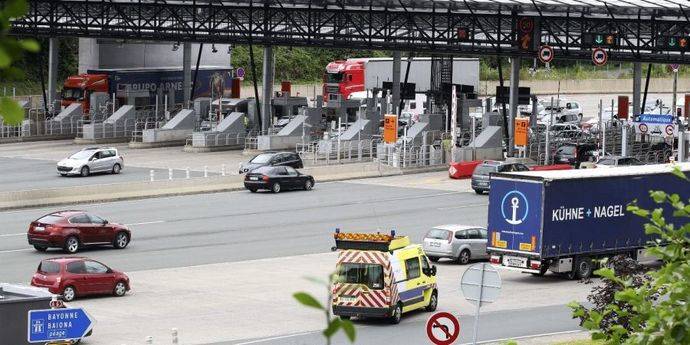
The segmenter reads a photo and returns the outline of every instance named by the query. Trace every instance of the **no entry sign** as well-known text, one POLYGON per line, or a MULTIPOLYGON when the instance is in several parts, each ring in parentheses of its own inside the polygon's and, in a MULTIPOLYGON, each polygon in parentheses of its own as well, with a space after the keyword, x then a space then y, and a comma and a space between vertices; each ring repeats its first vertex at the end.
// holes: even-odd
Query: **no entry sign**
POLYGON ((458 339, 460 332, 460 325, 457 318, 448 312, 437 312, 428 319, 426 326, 426 332, 429 339, 434 345, 450 345, 458 339))
POLYGON ((594 48, 592 52, 592 59, 593 63, 597 66, 602 66, 606 64, 608 60, 608 55, 606 51, 602 48, 594 48))
POLYGON ((549 63, 553 60, 554 56, 554 50, 551 46, 545 45, 540 47, 538 56, 539 60, 543 63, 549 63))

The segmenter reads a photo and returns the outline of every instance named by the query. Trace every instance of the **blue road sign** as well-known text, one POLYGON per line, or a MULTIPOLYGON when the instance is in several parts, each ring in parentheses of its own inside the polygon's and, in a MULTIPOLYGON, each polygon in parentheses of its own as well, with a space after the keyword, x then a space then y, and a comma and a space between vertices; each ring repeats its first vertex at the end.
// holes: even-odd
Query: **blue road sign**
POLYGON ((60 309, 32 310, 28 311, 28 342, 33 343, 61 340, 74 340, 83 338, 93 327, 94 322, 84 309, 80 308, 64 308, 60 309))
POLYGON ((244 68, 240 67, 236 69, 236 76, 239 78, 244 78, 245 74, 245 72, 244 68))

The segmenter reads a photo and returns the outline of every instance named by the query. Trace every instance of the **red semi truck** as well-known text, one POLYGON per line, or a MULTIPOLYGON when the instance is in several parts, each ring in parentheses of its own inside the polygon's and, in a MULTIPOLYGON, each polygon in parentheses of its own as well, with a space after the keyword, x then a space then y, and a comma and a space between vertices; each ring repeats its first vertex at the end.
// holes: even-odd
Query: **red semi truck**
POLYGON ((348 99, 351 93, 361 91, 365 91, 364 80, 364 74, 365 62, 369 59, 350 59, 346 60, 337 60, 329 63, 326 67, 326 71, 324 75, 323 93, 325 101, 329 101, 333 95, 341 94, 343 99, 348 99))

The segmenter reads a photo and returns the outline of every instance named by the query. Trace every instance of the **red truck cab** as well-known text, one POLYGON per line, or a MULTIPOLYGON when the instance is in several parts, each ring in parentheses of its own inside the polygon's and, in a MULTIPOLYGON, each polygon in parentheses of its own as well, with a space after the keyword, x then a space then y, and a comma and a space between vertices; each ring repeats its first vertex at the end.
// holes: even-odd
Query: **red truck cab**
POLYGON ((82 112, 88 113, 90 108, 89 99, 92 92, 108 92, 109 86, 108 75, 104 74, 79 74, 81 75, 70 76, 66 79, 63 85, 62 98, 61 106, 66 107, 73 103, 82 103, 82 112))
POLYGON ((364 85, 364 71, 366 59, 350 59, 346 60, 337 60, 329 63, 326 67, 323 80, 323 89, 324 101, 328 102, 329 100, 336 99, 339 93, 343 99, 348 99, 351 93, 365 90, 364 85))

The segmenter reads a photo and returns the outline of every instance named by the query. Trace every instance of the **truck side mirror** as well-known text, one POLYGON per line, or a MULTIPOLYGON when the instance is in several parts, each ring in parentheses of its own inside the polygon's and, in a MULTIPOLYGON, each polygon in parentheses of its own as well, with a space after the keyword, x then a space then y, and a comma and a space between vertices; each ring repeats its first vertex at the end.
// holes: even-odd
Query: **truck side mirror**
POLYGON ((432 265, 430 271, 431 269, 431 275, 434 276, 436 275, 437 271, 437 267, 434 265, 432 265))

